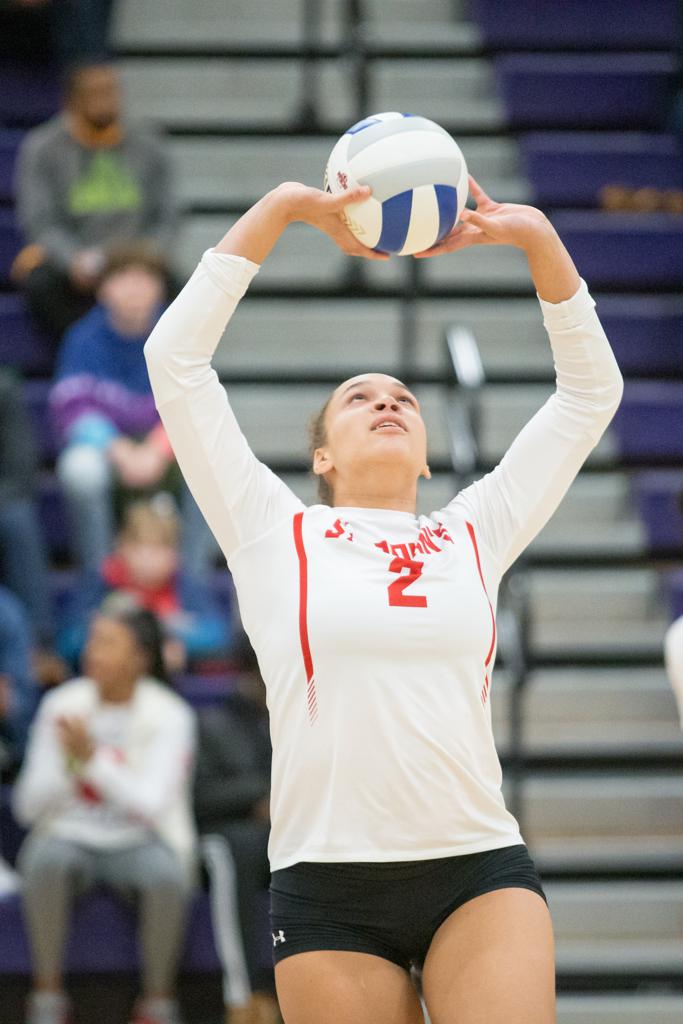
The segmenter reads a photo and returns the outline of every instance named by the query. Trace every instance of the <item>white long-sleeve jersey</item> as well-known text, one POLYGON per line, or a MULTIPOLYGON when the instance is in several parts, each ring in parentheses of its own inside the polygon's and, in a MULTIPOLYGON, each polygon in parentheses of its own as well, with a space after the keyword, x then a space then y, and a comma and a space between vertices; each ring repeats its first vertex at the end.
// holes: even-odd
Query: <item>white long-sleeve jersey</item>
POLYGON ((677 704, 681 728, 683 731, 683 615, 674 621, 668 628, 665 636, 664 645, 665 665, 667 673, 677 704))
POLYGON ((157 324, 144 349, 156 402, 183 473, 225 555, 236 586, 243 623, 256 652, 267 687, 273 749, 270 856, 273 871, 300 861, 379 861, 418 860, 494 849, 523 842, 516 819, 507 811, 501 791, 502 774, 492 732, 489 694, 496 647, 495 610, 500 577, 547 521, 614 414, 622 393, 621 376, 584 281, 573 297, 555 305, 539 299, 555 357, 558 389, 515 439, 499 466, 439 510, 419 518, 408 512, 318 505, 307 507, 249 450, 210 361, 235 307, 259 267, 244 258, 207 251, 187 285, 157 324))

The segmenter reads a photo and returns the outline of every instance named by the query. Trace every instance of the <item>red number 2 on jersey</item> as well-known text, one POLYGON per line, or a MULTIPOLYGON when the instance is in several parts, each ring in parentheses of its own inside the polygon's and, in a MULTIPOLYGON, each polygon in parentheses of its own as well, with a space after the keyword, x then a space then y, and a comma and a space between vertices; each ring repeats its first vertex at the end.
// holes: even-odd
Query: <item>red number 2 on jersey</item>
POLYGON ((389 601, 389 606, 416 607, 427 607, 427 598, 423 595, 412 595, 404 593, 407 588, 420 578, 424 564, 425 563, 397 556, 389 565, 389 571, 401 574, 407 569, 408 573, 393 581, 388 587, 389 601))

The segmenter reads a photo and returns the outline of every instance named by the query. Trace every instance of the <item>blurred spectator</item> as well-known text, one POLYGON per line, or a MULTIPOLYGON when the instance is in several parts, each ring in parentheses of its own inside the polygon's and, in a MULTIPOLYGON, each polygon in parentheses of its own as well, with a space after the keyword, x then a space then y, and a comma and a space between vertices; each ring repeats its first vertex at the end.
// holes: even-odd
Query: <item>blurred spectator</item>
POLYGON ((114 0, 0 0, 0 54, 32 60, 57 60, 62 66, 87 60, 101 60, 109 51, 109 31, 114 0))
POLYGON ((156 411, 143 352, 144 341, 160 315, 165 297, 164 262, 147 243, 124 243, 110 250, 97 291, 98 305, 70 329, 65 337, 56 370, 56 381, 50 396, 50 407, 57 438, 63 448, 56 469, 70 509, 73 556, 84 569, 97 571, 112 547, 114 515, 113 494, 115 485, 137 493, 172 487, 180 491, 183 516, 183 560, 201 572, 215 549, 211 534, 178 471, 166 435, 156 411))
POLYGON ((254 653, 245 637, 235 656, 238 673, 234 690, 219 706, 206 709, 200 714, 197 774, 195 781, 195 810, 202 839, 202 851, 210 882, 213 928, 224 971, 224 997, 227 1024, 273 1024, 279 1020, 272 968, 264 968, 259 957, 259 931, 268 927, 260 897, 271 882, 267 850, 270 825, 269 805, 271 749, 265 689, 254 653))
POLYGON ((161 627, 152 612, 131 608, 120 600, 107 603, 91 626, 84 662, 85 675, 56 688, 44 698, 32 728, 26 758, 14 790, 14 808, 18 821, 33 828, 20 850, 18 865, 34 967, 34 989, 29 1000, 28 1024, 65 1024, 69 1007, 62 985, 62 957, 74 895, 102 882, 139 901, 142 993, 134 1015, 135 1024, 178 1024, 178 1010, 172 994, 189 895, 193 887, 195 839, 190 800, 190 772, 195 748, 194 717, 188 706, 162 683, 161 627))
POLYGON ((168 639, 164 649, 167 670, 173 672, 184 668, 188 660, 226 653, 228 641, 228 628, 213 599, 208 585, 180 565, 178 542, 179 524, 172 497, 161 493, 150 501, 136 501, 126 508, 122 529, 113 554, 104 560, 99 572, 85 575, 78 585, 69 623, 60 635, 59 648, 63 656, 75 667, 86 638, 89 620, 109 592, 123 591, 157 615, 164 627, 168 639))
POLYGON ((0 563, 3 581, 21 602, 28 616, 38 649, 35 653, 39 661, 38 672, 43 682, 49 683, 63 680, 62 668, 54 654, 55 629, 49 581, 47 556, 37 513, 34 492, 38 464, 31 426, 26 412, 20 383, 8 370, 0 370, 0 563))
POLYGON ((38 688, 32 674, 31 661, 31 639, 29 625, 21 603, 8 591, 0 586, 0 745, 4 749, 3 766, 5 770, 19 764, 23 755, 29 726, 38 702, 38 688))
POLYGON ((34 316, 56 340, 91 307, 108 246, 118 241, 142 238, 168 253, 176 217, 168 160, 158 139, 146 128, 137 128, 122 121, 119 75, 112 64, 88 64, 71 71, 67 77, 65 110, 27 135, 19 152, 16 176, 17 213, 27 244, 16 259, 12 272, 14 280, 25 288, 27 300, 34 316))

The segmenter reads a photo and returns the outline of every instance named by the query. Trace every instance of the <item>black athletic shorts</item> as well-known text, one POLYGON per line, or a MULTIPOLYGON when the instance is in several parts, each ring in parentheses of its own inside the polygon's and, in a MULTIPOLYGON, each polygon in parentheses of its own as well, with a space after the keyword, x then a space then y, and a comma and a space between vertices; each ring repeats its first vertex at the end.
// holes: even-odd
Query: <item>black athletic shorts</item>
POLYGON ((289 955, 316 950, 347 950, 376 954, 407 969, 413 964, 421 966, 437 929, 449 915, 468 900, 493 890, 510 887, 522 887, 534 891, 547 901, 536 867, 525 844, 520 844, 482 852, 418 861, 375 863, 361 862, 344 863, 304 862, 273 872, 270 886, 273 957, 275 963, 289 955))

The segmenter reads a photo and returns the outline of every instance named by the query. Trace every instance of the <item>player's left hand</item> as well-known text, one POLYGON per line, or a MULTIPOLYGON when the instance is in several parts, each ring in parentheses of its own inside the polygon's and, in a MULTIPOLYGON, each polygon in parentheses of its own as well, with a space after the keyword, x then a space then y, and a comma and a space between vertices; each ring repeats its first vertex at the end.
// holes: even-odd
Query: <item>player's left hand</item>
POLYGON ((547 217, 537 208, 519 204, 494 202, 470 174, 469 179, 470 193, 477 204, 476 211, 464 209, 459 222, 442 241, 429 249, 415 254, 416 258, 424 258, 457 251, 473 245, 490 244, 503 244, 512 245, 523 249, 532 244, 542 234, 554 231, 547 217))

